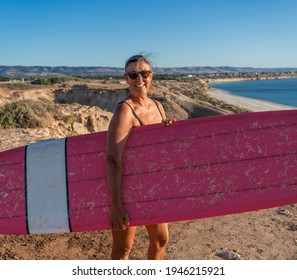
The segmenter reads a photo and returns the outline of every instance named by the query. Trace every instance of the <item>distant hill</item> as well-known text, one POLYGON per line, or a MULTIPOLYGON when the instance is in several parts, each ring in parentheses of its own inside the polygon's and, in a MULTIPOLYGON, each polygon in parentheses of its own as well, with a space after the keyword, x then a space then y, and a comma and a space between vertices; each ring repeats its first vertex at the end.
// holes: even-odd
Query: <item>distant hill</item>
POLYGON ((38 77, 66 76, 106 76, 104 75, 113 76, 119 76, 123 74, 123 68, 105 67, 75 67, 59 66, 55 67, 43 66, 0 66, 0 76, 10 77, 15 78, 38 77))
MULTIPOLYGON (((41 77, 64 76, 121 76, 124 72, 124 68, 110 67, 75 67, 59 66, 55 67, 43 66, 0 66, 0 76, 14 78, 41 77)), ((154 72, 157 74, 173 74, 180 75, 193 74, 216 73, 252 73, 259 72, 257 73, 288 72, 297 72, 297 68, 263 68, 241 67, 237 67, 221 66, 217 67, 203 66, 198 67, 188 67, 154 68, 154 72)))

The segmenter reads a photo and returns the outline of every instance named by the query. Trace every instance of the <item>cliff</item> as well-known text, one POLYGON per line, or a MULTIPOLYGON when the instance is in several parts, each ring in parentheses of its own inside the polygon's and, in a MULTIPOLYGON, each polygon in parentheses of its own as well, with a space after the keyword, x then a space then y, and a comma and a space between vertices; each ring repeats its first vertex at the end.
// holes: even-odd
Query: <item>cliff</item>
MULTIPOLYGON (((0 128, 0 151, 51 138, 63 137, 69 135, 87 133, 106 130, 109 123, 114 105, 128 94, 127 87, 123 81, 105 80, 107 81, 85 81, 84 83, 72 82, 50 86, 41 86, 26 84, 12 85, 0 85, 0 112, 8 113, 3 109, 6 105, 15 104, 26 105, 27 111, 37 125, 33 128, 0 128)), ((280 260, 297 259, 296 248, 296 226, 297 208, 295 204, 277 209, 269 209, 261 211, 190 221, 170 223, 169 227, 170 235, 170 242, 165 256, 167 260, 190 259, 208 259, 212 260, 229 259, 244 259, 248 260, 259 259, 265 260, 270 259, 280 260)), ((110 260, 112 241, 110 230, 80 233, 36 235, 0 235, 0 259, 47 260, 54 259, 69 260, 110 260)), ((192 117, 203 117, 208 115, 227 114, 243 111, 241 109, 210 97, 206 94, 207 85, 197 79, 186 81, 155 81, 152 95, 163 103, 170 117, 181 119, 192 117)), ((130 259, 137 260, 145 259, 148 244, 146 229, 139 227, 130 259)), ((15 119, 8 119, 19 125, 20 115, 15 119)))

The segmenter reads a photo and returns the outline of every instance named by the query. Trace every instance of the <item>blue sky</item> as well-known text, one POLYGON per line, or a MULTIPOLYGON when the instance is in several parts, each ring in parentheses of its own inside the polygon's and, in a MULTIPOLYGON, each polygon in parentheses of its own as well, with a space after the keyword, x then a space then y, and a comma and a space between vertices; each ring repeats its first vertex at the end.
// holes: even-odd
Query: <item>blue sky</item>
POLYGON ((102 66, 123 67, 125 60, 131 55, 138 53, 149 53, 156 67, 211 66, 297 67, 297 0, 153 0, 147 1, 121 0, 0 0, 0 20, 1 32, 0 65, 85 66, 102 66))

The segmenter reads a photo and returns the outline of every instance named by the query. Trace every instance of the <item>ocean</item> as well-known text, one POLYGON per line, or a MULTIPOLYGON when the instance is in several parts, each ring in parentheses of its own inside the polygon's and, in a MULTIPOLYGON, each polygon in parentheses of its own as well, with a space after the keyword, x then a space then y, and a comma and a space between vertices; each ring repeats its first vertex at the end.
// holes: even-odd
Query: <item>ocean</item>
POLYGON ((297 107, 297 77, 292 79, 267 80, 245 81, 235 82, 213 83, 209 84, 212 88, 219 89, 231 94, 234 95, 256 99, 290 106, 297 107))

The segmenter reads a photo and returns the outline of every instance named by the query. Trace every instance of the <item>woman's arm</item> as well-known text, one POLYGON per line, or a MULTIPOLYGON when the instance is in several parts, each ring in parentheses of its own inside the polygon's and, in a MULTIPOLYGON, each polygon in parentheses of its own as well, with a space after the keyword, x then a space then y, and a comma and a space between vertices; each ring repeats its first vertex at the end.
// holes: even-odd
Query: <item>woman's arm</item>
POLYGON ((124 230, 129 223, 129 218, 128 214, 124 208, 122 202, 121 186, 122 182, 122 157, 127 141, 132 129, 132 123, 131 112, 129 111, 127 106, 119 106, 115 112, 110 123, 107 135, 106 153, 107 163, 107 172, 109 188, 111 199, 111 217, 110 215, 111 228, 114 230, 124 230))

